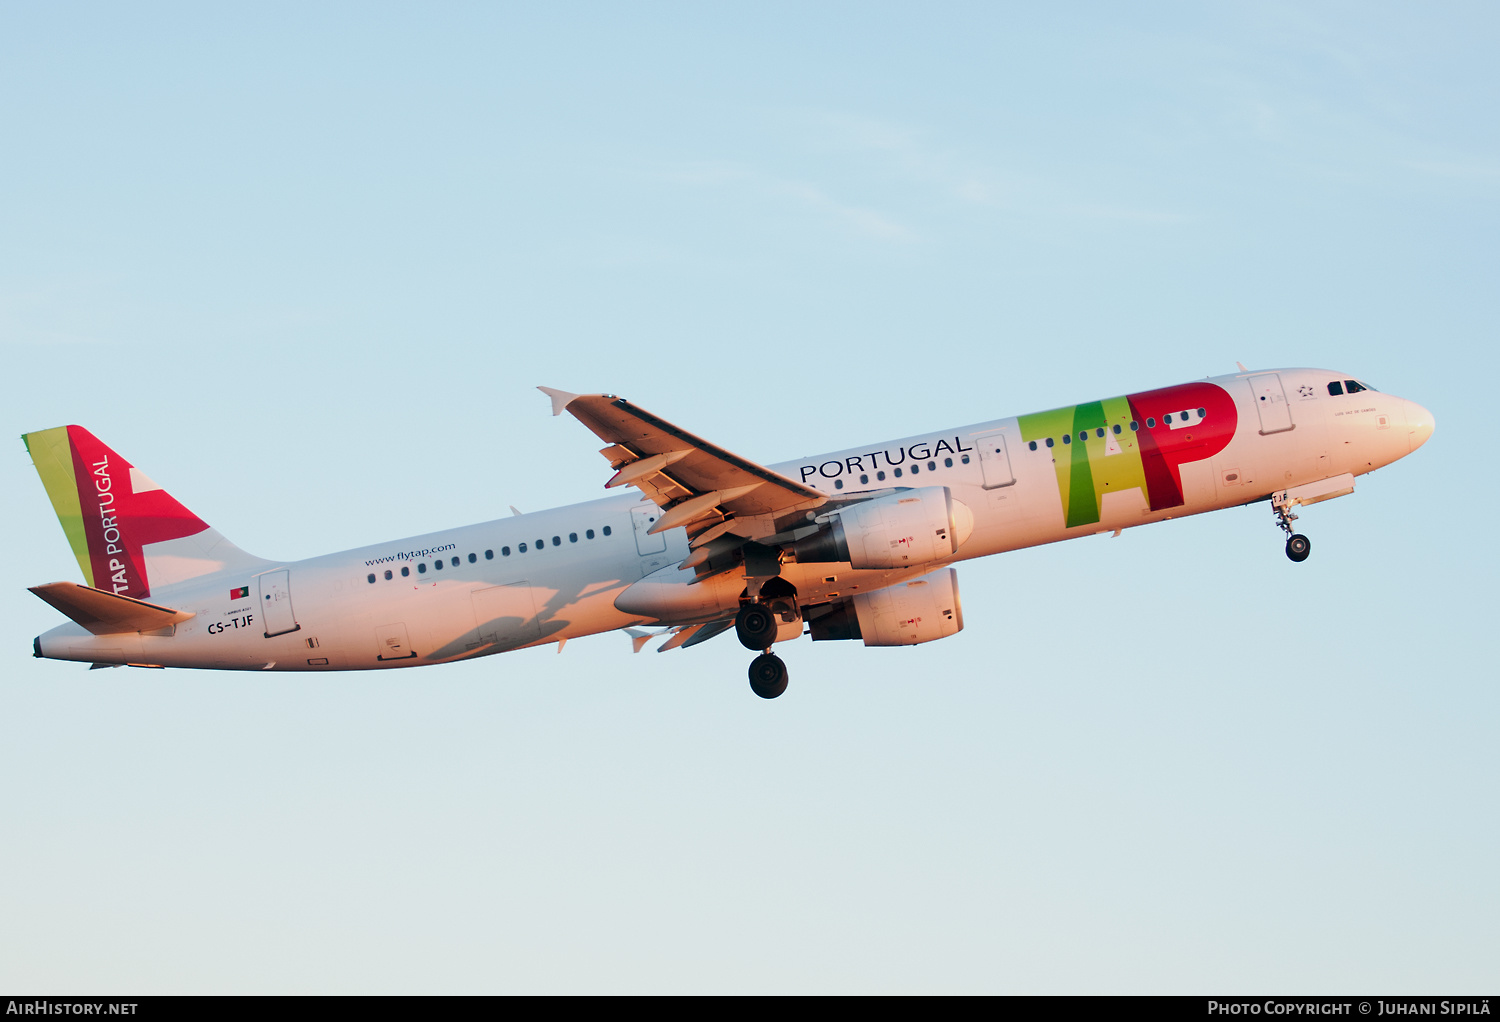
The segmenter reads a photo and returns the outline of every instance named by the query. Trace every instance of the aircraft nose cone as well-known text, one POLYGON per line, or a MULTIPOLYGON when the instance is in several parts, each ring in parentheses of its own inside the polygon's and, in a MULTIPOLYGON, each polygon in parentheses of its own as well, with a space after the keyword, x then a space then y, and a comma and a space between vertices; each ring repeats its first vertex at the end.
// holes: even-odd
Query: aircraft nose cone
POLYGON ((1410 449, 1414 451, 1429 439, 1435 429, 1435 418, 1429 410, 1413 402, 1407 410, 1407 415, 1409 430, 1410 449))

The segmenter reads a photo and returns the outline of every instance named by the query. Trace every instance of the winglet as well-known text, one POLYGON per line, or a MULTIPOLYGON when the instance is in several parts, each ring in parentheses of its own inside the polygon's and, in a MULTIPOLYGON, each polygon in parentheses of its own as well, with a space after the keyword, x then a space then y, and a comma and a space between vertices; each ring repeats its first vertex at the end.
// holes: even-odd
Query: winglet
POLYGON ((1236 365, 1241 372, 1250 372, 1246 366, 1241 362, 1237 361, 1236 365))
POLYGON ((549 397, 552 403, 552 414, 556 416, 561 414, 572 400, 576 399, 579 395, 557 389, 539 386, 538 389, 549 397))

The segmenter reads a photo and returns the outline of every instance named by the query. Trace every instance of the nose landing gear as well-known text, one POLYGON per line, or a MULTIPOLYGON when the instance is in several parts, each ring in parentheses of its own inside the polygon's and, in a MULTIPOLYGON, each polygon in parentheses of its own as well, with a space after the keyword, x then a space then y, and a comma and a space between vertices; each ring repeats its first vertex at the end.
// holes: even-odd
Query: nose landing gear
POLYGON ((1309 557, 1311 547, 1310 540, 1305 536, 1294 532, 1290 523, 1299 517, 1291 511, 1291 504, 1279 501, 1273 496, 1272 501, 1273 510, 1277 517, 1278 525, 1288 536, 1285 549, 1287 557, 1292 561, 1300 563, 1309 557))

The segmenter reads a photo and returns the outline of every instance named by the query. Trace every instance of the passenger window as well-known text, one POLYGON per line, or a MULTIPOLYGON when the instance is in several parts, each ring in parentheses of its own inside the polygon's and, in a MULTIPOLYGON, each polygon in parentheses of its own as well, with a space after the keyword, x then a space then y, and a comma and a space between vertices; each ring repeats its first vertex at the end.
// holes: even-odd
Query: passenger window
POLYGON ((401 575, 404 577, 409 577, 410 573, 410 569, 409 566, 403 566, 401 569, 401 575))
POLYGON ((1033 440, 1029 442, 1029 448, 1031 451, 1035 451, 1039 448, 1037 442, 1033 440))
POLYGON ((929 471, 936 471, 936 464, 935 460, 933 461, 929 461, 928 466, 927 465, 929 471))
MULTIPOLYGON (((1171 424, 1173 420, 1171 412, 1164 416, 1163 420, 1164 424, 1171 424)), ((1150 423, 1148 419, 1148 426, 1150 423)))
POLYGON ((1200 419, 1206 417, 1206 409, 1201 407, 1197 409, 1197 414, 1200 419))
POLYGON ((607 525, 602 528, 602 532, 605 537, 611 536, 612 531, 610 526, 607 525))
MULTIPOLYGON (((376 577, 374 573, 367 574, 367 579, 368 583, 373 584, 376 582, 376 577)), ((389 572, 387 572, 387 577, 389 577, 389 572)))
POLYGON ((569 539, 570 543, 578 543, 578 536, 576 532, 569 534, 569 539))
POLYGON ((1050 448, 1054 447, 1054 439, 1048 436, 1045 440, 1046 447, 1050 448))
POLYGON ((903 472, 901 468, 894 468, 894 477, 898 478, 902 477, 903 472))
POLYGON ((949 468, 953 468, 953 458, 949 457, 945 459, 945 467, 949 468))
POLYGON ((1064 434, 1062 438, 1064 445, 1071 444, 1072 440, 1071 434, 1064 434))
POLYGON ((1148 417, 1146 424, 1148 429, 1155 428, 1156 422, 1154 417, 1148 417))
POLYGON ((835 489, 843 489, 843 483, 842 479, 836 479, 834 482, 835 489))
POLYGON ((523 553, 527 552, 527 544, 523 542, 518 544, 518 552, 523 553))
POLYGON ((555 535, 552 538, 552 542, 554 547, 561 545, 561 541, 560 536, 555 535))
POLYGON ((920 466, 916 464, 911 466, 910 470, 913 475, 918 474, 920 470, 920 466))
POLYGON ((1131 420, 1129 424, 1130 431, 1138 431, 1139 425, 1137 421, 1131 420))
POLYGON ((426 572, 427 566, 425 562, 420 562, 418 565, 418 573, 421 574, 426 572))
POLYGON ((587 539, 591 540, 595 538, 595 533, 593 529, 587 529, 585 535, 587 539))
POLYGON ((1105 431, 1103 427, 1097 427, 1096 430, 1096 438, 1103 438, 1105 434, 1105 431))
POLYGON ((468 556, 468 560, 471 564, 477 562, 477 555, 471 552, 468 556))
POLYGON ((868 484, 869 480, 868 474, 861 474, 860 480, 861 485, 868 484))
POLYGON ((511 555, 511 551, 509 546, 502 546, 501 553, 503 557, 507 557, 511 555))
POLYGON ((1117 423, 1112 426, 1112 430, 1115 435, 1120 435, 1122 431, 1122 428, 1120 424, 1117 423))
POLYGON ((883 481, 885 478, 885 473, 882 469, 882 471, 877 471, 876 476, 878 481, 883 481))
POLYGON ((1366 388, 1356 381, 1352 380, 1345 380, 1344 385, 1347 393, 1352 394, 1364 391, 1366 388))
POLYGON ((455 556, 451 558, 451 565, 455 567, 460 566, 460 561, 459 557, 455 556))
POLYGON ((545 547, 545 539, 538 539, 535 544, 535 550, 539 551, 545 547))
POLYGON ((493 560, 494 555, 494 551, 491 549, 487 549, 485 552, 485 556, 486 560, 493 560))
POLYGON ((444 567, 444 563, 442 559, 436 559, 434 563, 434 570, 441 571, 444 567))
POLYGON ((962 464, 970 464, 970 456, 966 454, 961 457, 962 464))

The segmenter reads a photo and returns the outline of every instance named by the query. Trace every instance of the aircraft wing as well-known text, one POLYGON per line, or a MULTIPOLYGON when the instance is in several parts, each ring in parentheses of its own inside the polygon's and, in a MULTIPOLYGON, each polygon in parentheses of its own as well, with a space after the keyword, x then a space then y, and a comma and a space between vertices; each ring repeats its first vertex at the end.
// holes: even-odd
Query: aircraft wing
POLYGON ((605 487, 633 485, 665 511, 650 531, 654 533, 681 526, 686 527, 696 547, 728 532, 750 539, 775 534, 777 516, 821 506, 828 498, 824 493, 716 446, 614 395, 581 395, 540 387, 552 399, 554 416, 566 410, 610 445, 601 451, 616 471, 605 487))

